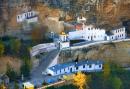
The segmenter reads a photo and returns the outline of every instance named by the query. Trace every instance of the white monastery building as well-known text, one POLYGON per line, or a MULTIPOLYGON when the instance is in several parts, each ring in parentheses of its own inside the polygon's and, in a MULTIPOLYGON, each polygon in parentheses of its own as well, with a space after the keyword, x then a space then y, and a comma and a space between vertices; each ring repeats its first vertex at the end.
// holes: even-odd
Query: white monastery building
POLYGON ((73 40, 82 39, 88 41, 98 41, 111 40, 115 40, 124 39, 126 38, 126 34, 125 27, 123 27, 109 31, 109 33, 108 31, 107 33, 105 29, 96 28, 92 25, 86 25, 82 24, 82 25, 79 26, 81 27, 76 26, 76 29, 73 31, 68 32, 68 34, 64 33, 64 32, 61 34, 59 36, 60 41, 64 42, 66 41, 73 40))
POLYGON ((106 31, 106 33, 108 37, 108 40, 116 40, 125 39, 126 38, 126 34, 125 27, 122 27, 111 31, 107 33, 106 31))
POLYGON ((64 43, 66 42, 70 42, 72 40, 84 40, 85 42, 88 41, 106 41, 119 40, 124 39, 126 38, 126 34, 125 27, 120 27, 113 29, 110 31, 106 31, 106 29, 104 29, 98 28, 92 25, 85 25, 86 21, 86 18, 84 17, 78 17, 77 19, 77 23, 74 23, 74 26, 75 28, 68 32, 67 33, 63 32, 59 35, 59 39, 61 46, 60 44, 60 48, 65 48, 69 47, 68 43, 64 43))
POLYGON ((49 74, 53 76, 59 75, 63 75, 73 73, 75 73, 79 71, 86 72, 91 72, 102 71, 103 69, 103 61, 99 60, 83 60, 85 61, 73 62, 64 63, 62 64, 58 64, 47 69, 47 74, 49 74))
POLYGON ((69 31, 68 39, 70 40, 79 39, 83 39, 87 41, 98 41, 105 40, 105 35, 106 37, 105 30, 105 29, 94 28, 92 25, 87 26, 83 24, 82 27, 83 25, 82 29, 78 30, 77 28, 76 31, 70 32, 69 31))
POLYGON ((17 21, 18 23, 26 21, 29 23, 33 22, 37 22, 38 21, 38 17, 37 14, 39 14, 35 11, 27 11, 29 12, 25 12, 21 14, 17 15, 17 21))

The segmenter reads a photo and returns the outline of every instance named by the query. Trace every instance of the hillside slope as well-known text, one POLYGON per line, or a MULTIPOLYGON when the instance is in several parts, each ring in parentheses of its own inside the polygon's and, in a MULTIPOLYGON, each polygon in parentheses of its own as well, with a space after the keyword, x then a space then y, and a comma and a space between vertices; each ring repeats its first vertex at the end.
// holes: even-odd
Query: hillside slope
POLYGON ((73 60, 75 60, 78 56, 79 60, 86 59, 96 60, 101 59, 105 61, 113 61, 119 64, 127 66, 128 65, 129 67, 130 61, 130 42, 122 42, 118 43, 112 43, 105 45, 100 44, 102 45, 100 45, 87 48, 80 49, 76 50, 70 50, 62 51, 60 55, 59 62, 61 63, 73 60))

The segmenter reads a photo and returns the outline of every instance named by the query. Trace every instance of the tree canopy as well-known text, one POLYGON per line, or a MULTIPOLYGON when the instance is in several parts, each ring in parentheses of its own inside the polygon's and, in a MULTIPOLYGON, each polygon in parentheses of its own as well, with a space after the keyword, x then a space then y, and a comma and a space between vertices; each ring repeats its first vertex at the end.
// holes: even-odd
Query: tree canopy
POLYGON ((0 56, 2 56, 4 52, 5 48, 5 47, 2 41, 0 41, 0 56))
POLYGON ((84 89, 84 85, 85 87, 87 80, 88 82, 86 75, 80 72, 79 72, 73 76, 73 84, 79 87, 79 89, 84 89))

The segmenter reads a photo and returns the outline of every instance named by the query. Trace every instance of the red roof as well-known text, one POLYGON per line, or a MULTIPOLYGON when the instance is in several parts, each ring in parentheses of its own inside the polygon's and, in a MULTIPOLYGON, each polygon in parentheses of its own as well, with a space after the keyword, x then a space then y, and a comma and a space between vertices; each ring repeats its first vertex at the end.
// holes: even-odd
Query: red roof
POLYGON ((76 26, 75 24, 75 29, 80 30, 82 30, 83 26, 82 24, 77 24, 76 26))

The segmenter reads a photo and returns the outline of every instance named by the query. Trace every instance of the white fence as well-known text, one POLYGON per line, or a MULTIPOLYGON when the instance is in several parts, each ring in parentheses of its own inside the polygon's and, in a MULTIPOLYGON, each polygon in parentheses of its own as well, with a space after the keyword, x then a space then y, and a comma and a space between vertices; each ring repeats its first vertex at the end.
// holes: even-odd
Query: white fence
POLYGON ((56 47, 55 43, 47 43, 43 44, 40 44, 32 47, 31 51, 30 52, 31 56, 34 56, 40 53, 44 52, 48 52, 52 50, 56 49, 56 47))

